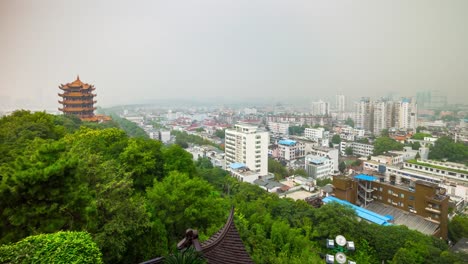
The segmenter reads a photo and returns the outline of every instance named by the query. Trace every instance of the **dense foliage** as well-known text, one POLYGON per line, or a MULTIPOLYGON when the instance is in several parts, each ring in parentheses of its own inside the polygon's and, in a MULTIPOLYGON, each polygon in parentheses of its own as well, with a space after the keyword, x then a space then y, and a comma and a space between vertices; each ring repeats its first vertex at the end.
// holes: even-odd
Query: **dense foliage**
POLYGON ((217 148, 221 148, 220 147, 219 145, 201 137, 201 136, 188 134, 187 132, 181 131, 172 130, 170 135, 175 135, 176 139, 175 143, 179 145, 184 148, 188 148, 188 143, 192 143, 196 145, 209 145, 213 146, 217 148))
POLYGON ((341 234, 356 242, 357 251, 349 254, 349 258, 360 263, 379 263, 392 260, 396 263, 404 263, 410 256, 416 260, 411 263, 461 263, 458 256, 450 253, 443 242, 400 226, 383 227, 358 221, 353 211, 337 204, 328 204, 317 210, 304 202, 280 198, 276 195, 268 193, 256 186, 234 180, 224 171, 211 165, 206 158, 194 163, 191 155, 177 145, 164 146, 158 142, 146 139, 129 137, 124 131, 114 128, 103 129, 99 124, 91 128, 77 120, 62 117, 58 123, 56 117, 42 113, 33 114, 22 111, 0 119, 0 235, 0 243, 11 252, 21 252, 10 244, 40 233, 53 233, 63 230, 88 232, 101 251, 103 261, 107 263, 135 263, 174 252, 176 244, 183 237, 187 228, 197 228, 201 240, 205 240, 220 229, 225 222, 231 205, 236 207, 235 222, 248 252, 256 263, 322 263, 321 254, 331 253, 325 246, 325 239, 341 234))
POLYGON ((391 138, 384 136, 381 137, 377 138, 374 143, 374 155, 379 155, 391 150, 402 150, 404 145, 395 140, 391 138))
POLYGON ((111 115, 113 122, 117 123, 119 127, 125 131, 130 137, 134 137, 149 138, 145 131, 136 124, 124 118, 119 117, 118 115, 113 114, 111 115))
POLYGON ((51 234, 44 234, 27 237, 16 243, 7 245, 0 246, 0 263, 60 263, 82 263, 97 264, 102 263, 101 253, 89 234, 84 232, 59 232, 51 234))
POLYGON ((461 143, 456 143, 448 137, 442 137, 436 140, 434 145, 431 149, 429 154, 429 158, 439 160, 447 159, 447 161, 455 162, 459 162, 463 163, 468 164, 468 146, 461 143))
POLYGON ((289 135, 296 135, 300 136, 304 134, 304 132, 305 128, 309 128, 311 126, 305 125, 301 125, 303 126, 289 126, 288 133, 289 131, 289 135))
POLYGON ((413 134, 411 138, 414 139, 418 140, 422 140, 426 137, 432 137, 432 135, 431 134, 423 133, 420 132, 418 133, 413 134))

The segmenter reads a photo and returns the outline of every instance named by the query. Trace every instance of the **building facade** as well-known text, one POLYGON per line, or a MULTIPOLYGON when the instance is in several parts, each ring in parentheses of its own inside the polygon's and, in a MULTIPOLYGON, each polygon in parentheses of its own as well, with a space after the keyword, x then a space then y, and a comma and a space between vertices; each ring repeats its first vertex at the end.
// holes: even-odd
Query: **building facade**
POLYGON ((353 150, 353 155, 357 155, 365 157, 370 156, 373 154, 374 150, 374 146, 370 144, 361 143, 357 142, 350 142, 342 141, 340 144, 340 148, 341 154, 342 156, 346 156, 346 155, 345 151, 347 147, 351 147, 353 150))
POLYGON ((446 190, 435 184, 422 181, 410 181, 406 183, 398 184, 386 181, 381 177, 364 175, 363 177, 359 175, 353 178, 349 177, 334 177, 333 184, 335 187, 334 193, 337 198, 351 202, 351 203, 367 207, 375 201, 422 217, 424 220, 437 225, 431 233, 436 237, 446 239, 448 238, 448 205, 449 198, 446 194, 446 190))
POLYGON ((234 129, 225 129, 225 153, 226 167, 233 163, 243 163, 250 170, 258 173, 262 176, 268 174, 268 153, 269 135, 267 131, 261 130, 256 126, 245 124, 237 124, 234 129))
POLYGON ((278 140, 279 157, 285 160, 290 161, 299 158, 304 157, 305 153, 305 144, 302 142, 297 141, 293 140, 289 140, 285 139, 287 140, 278 140))
POLYGON ((329 116, 330 114, 330 108, 329 103, 321 100, 317 101, 319 102, 312 102, 312 115, 317 116, 329 116))
POLYGON ((305 159, 305 169, 307 173, 308 177, 309 177, 315 180, 320 179, 328 178, 333 174, 334 170, 334 162, 329 158, 324 156, 308 155, 307 155, 305 159))
POLYGON ((277 135, 285 136, 289 135, 289 125, 288 123, 274 122, 268 122, 268 127, 271 133, 277 135))
POLYGON ((339 162, 339 153, 338 149, 326 147, 314 146, 312 149, 309 154, 313 156, 320 157, 324 157, 330 159, 332 163, 333 172, 337 172, 339 169, 338 170, 339 162))
POLYGON ((338 113, 344 113, 346 110, 346 99, 344 95, 343 94, 339 94, 337 95, 336 96, 336 105, 338 113))
POLYGON ((399 105, 399 109, 398 128, 401 129, 416 131, 417 123, 417 106, 416 101, 410 98, 403 98, 400 103, 399 105))
POLYGON ((355 126, 360 129, 363 129, 367 131, 371 131, 372 129, 373 116, 372 115, 372 105, 369 97, 362 97, 359 102, 356 103, 355 107, 355 126))

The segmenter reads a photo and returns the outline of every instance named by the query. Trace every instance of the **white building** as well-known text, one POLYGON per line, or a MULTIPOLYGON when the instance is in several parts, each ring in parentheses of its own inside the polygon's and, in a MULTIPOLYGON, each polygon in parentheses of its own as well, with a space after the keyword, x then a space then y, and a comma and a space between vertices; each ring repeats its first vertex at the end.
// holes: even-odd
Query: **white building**
POLYGON ((346 157, 345 150, 347 147, 351 147, 353 150, 353 155, 358 155, 367 157, 372 155, 374 151, 374 146, 370 144, 367 144, 355 142, 349 142, 343 141, 340 143, 340 147, 341 155, 346 157))
POLYGON ((330 114, 330 110, 329 103, 321 100, 317 102, 312 102, 312 115, 323 116, 327 116, 330 114))
POLYGON ((268 127, 271 133, 277 135, 282 135, 286 136, 289 135, 289 125, 288 123, 272 122, 268 122, 268 127))
POLYGON ((354 121, 355 119, 355 126, 360 129, 363 129, 367 131, 370 131, 371 127, 372 110, 372 106, 370 102, 370 98, 368 97, 362 97, 358 103, 356 103, 356 112, 355 110, 356 115, 354 121))
POLYGON ((290 140, 286 139, 284 140, 279 140, 278 142, 279 154, 280 158, 282 158, 288 161, 303 157, 304 157, 305 153, 305 144, 294 140, 290 140))
POLYGON ((315 180, 317 179, 321 179, 330 177, 334 172, 334 161, 329 158, 325 156, 309 155, 308 154, 305 158, 305 169, 307 173, 308 177, 309 177, 315 180))
POLYGON ((226 167, 233 163, 243 163, 250 170, 258 173, 262 176, 268 174, 268 153, 269 135, 267 131, 261 130, 256 126, 245 124, 237 124, 234 129, 225 129, 225 151, 226 167))
POLYGON ((340 114, 341 113, 345 112, 346 107, 345 102, 345 96, 343 94, 339 94, 337 95, 336 96, 336 104, 337 110, 340 114))
POLYGON ((399 117, 398 119, 399 123, 398 128, 402 129, 406 129, 416 131, 417 123, 417 106, 416 101, 408 98, 403 98, 399 106, 399 117))
POLYGON ((161 142, 165 143, 169 142, 171 138, 170 131, 168 131, 160 130, 158 133, 158 138, 161 142))
POLYGON ((321 157, 325 157, 331 160, 333 169, 333 171, 338 171, 339 161, 339 153, 338 149, 325 147, 313 147, 311 152, 309 153, 313 156, 321 157))

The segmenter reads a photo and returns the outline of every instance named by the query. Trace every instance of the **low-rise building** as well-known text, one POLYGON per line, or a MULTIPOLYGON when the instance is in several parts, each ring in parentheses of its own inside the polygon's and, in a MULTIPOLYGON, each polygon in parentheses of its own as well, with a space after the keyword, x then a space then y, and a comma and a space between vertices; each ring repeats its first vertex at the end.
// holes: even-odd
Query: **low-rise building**
POLYGON ((284 139, 278 141, 279 157, 288 161, 303 157, 304 157, 305 153, 305 144, 301 142, 299 142, 294 140, 284 139))
POLYGON ((366 156, 370 156, 373 154, 374 150, 374 146, 370 144, 361 143, 357 142, 349 142, 343 141, 340 143, 340 147, 341 155, 346 157, 345 150, 347 147, 351 147, 353 150, 353 155, 366 156))
POLYGON ((440 238, 447 239, 448 229, 448 216, 449 198, 446 194, 446 190, 440 187, 436 184, 418 180, 398 184, 387 181, 382 177, 361 174, 353 177, 334 177, 333 181, 334 191, 336 197, 367 208, 377 213, 385 212, 385 208, 395 208, 409 213, 408 217, 403 214, 397 213, 397 210, 393 210, 394 215, 390 214, 394 220, 401 220, 399 224, 405 224, 410 228, 440 238), (419 218, 407 218, 413 215, 419 216, 419 218))
POLYGON ((409 160, 404 163, 403 166, 405 168, 428 173, 433 174, 439 176, 443 178, 452 179, 462 181, 468 183, 468 167, 463 164, 448 162, 442 162, 431 160, 421 160, 409 160))
POLYGON ((289 134, 289 125, 288 123, 276 122, 268 122, 268 127, 270 131, 270 133, 275 134, 273 135, 288 136, 289 134))
POLYGON ((321 179, 328 178, 334 173, 333 162, 330 158, 322 156, 322 157, 314 155, 307 155, 305 159, 305 169, 307 173, 308 177, 309 177, 315 180, 317 179, 321 179))
POLYGON ((339 150, 334 148, 325 147, 317 146, 313 146, 309 154, 313 156, 324 157, 326 157, 332 161, 333 171, 333 172, 337 172, 340 170, 338 169, 339 163, 339 150))
POLYGON ((250 170, 245 164, 241 163, 231 163, 227 168, 227 169, 230 173, 231 176, 235 178, 241 182, 247 182, 253 184, 254 184, 255 180, 257 180, 260 178, 261 174, 258 172, 250 170))

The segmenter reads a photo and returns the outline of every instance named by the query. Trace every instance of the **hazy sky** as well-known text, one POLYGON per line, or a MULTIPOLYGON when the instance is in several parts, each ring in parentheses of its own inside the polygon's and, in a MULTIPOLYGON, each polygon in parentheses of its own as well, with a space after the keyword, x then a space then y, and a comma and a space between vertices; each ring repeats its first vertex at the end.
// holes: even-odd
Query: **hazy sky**
POLYGON ((468 102, 468 0, 387 0, 318 1, 308 0, 199 0, 195 1, 162 0, 144 1, 0 0, 0 109, 17 108, 49 109, 58 107, 58 84, 73 81, 78 73, 82 80, 96 86, 98 105, 107 106, 119 104, 148 102, 154 99, 188 99, 217 98, 243 100, 255 98, 294 100, 328 98, 340 91, 354 98, 363 95, 374 97, 384 96, 391 92, 406 96, 414 95, 417 90, 443 90, 452 102, 468 102))

